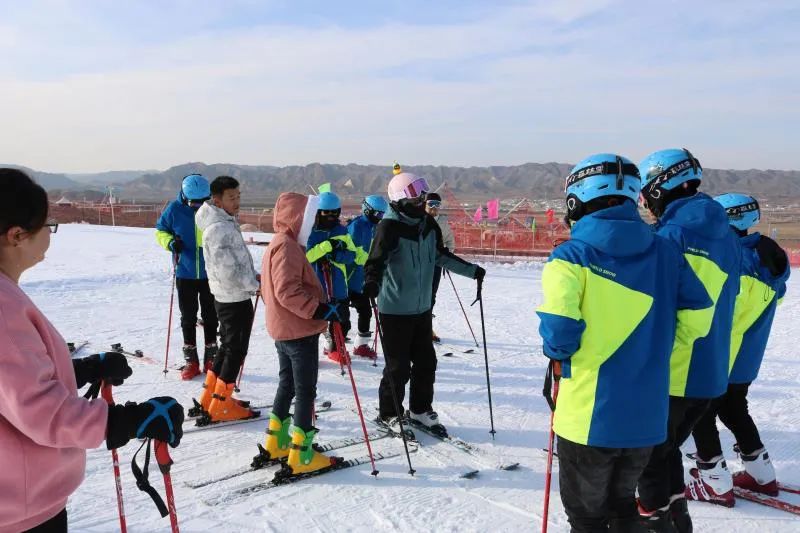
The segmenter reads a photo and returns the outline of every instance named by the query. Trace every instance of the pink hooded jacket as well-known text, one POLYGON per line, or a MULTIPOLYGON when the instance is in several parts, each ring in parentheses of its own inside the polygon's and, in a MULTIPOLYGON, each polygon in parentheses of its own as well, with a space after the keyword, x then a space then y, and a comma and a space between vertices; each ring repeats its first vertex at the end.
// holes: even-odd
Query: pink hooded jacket
POLYGON ((262 269, 262 293, 266 310, 266 324, 269 335, 276 341, 293 340, 320 333, 326 330, 327 322, 312 318, 319 304, 327 300, 318 279, 306 257, 305 252, 298 241, 306 243, 316 211, 315 197, 309 197, 296 193, 283 193, 278 198, 274 212, 273 226, 276 232, 263 256, 262 269))
POLYGON ((107 405, 102 400, 88 401, 78 396, 75 376, 69 352, 62 337, 17 284, 0 272, 0 532, 17 532, 31 528, 53 517, 65 507, 68 496, 80 485, 84 476, 86 457, 85 449, 98 447, 105 439, 107 420, 107 405))

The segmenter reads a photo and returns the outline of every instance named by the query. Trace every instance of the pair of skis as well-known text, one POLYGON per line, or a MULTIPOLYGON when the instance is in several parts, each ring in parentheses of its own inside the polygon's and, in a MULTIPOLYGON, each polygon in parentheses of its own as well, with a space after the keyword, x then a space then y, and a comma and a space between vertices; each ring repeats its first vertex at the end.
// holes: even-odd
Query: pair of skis
MULTIPOLYGON (((765 494, 752 491, 738 487, 734 487, 734 493, 736 497, 797 515, 800 515, 800 505, 791 503, 783 499, 779 496, 770 496, 765 494)), ((778 483, 778 487, 780 491, 800 495, 800 486, 778 483)))

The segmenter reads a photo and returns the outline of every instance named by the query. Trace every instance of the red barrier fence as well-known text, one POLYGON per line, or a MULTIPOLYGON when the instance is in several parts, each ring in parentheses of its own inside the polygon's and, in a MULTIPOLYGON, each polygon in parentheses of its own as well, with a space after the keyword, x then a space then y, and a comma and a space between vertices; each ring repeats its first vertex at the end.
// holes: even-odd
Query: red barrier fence
MULTIPOLYGON (((449 222, 455 236, 456 250, 459 254, 498 257, 547 257, 556 244, 569 238, 569 229, 557 219, 542 212, 523 211, 489 223, 475 223, 462 211, 449 209, 449 222)), ((116 204, 113 208, 107 204, 50 204, 50 218, 61 223, 86 223, 102 225, 116 225, 134 227, 154 227, 167 203, 159 204, 116 204)), ((273 208, 243 208, 239 215, 239 222, 249 230, 272 233, 273 208)), ((778 237, 778 241, 787 252, 792 266, 800 266, 800 239, 778 237)), ((343 215, 343 219, 359 214, 354 212, 343 215)))

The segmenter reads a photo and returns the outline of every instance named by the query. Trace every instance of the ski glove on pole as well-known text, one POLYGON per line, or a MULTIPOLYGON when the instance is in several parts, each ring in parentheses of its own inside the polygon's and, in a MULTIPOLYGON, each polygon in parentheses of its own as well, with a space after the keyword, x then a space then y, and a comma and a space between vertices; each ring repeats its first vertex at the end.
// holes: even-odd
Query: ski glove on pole
POLYGON ((479 280, 477 281, 482 282, 486 274, 486 270, 480 266, 476 266, 476 270, 475 272, 474 279, 479 280))
POLYGON ((320 303, 312 318, 318 320, 325 320, 331 322, 341 322, 346 310, 347 304, 342 302, 338 303, 320 303))
POLYGON ((80 388, 90 383, 96 383, 101 381, 105 381, 115 386, 121 385, 125 380, 132 375, 132 370, 128 364, 127 359, 123 354, 116 352, 103 352, 78 359, 72 360, 78 388, 80 388))
POLYGON ((367 281, 363 284, 362 291, 363 295, 370 300, 377 298, 380 290, 380 287, 378 283, 374 281, 367 281))
POLYGON ((169 243, 169 250, 176 254, 180 254, 184 247, 182 242, 179 237, 174 237, 169 243))
POLYGON ((183 433, 182 426, 184 419, 184 409, 173 397, 155 397, 143 403, 128 402, 124 405, 109 406, 106 443, 108 449, 118 448, 124 445, 132 438, 151 438, 169 443, 174 448, 179 445, 183 433))

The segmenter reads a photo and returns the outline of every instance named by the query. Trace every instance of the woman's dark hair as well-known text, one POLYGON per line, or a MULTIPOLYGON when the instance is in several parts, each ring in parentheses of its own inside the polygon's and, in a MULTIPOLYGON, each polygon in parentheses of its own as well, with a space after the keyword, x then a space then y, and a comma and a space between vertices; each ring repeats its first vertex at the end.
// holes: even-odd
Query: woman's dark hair
POLYGON ((239 182, 235 178, 228 176, 219 176, 213 180, 210 185, 210 188, 212 196, 221 196, 225 190, 234 189, 239 188, 239 182))
POLYGON ((442 201, 440 194, 433 192, 426 194, 426 200, 435 200, 442 201))
POLYGON ((27 174, 20 170, 12 168, 0 168, 0 190, 4 191, 0 198, 0 233, 4 233, 13 227, 18 226, 30 232, 38 231, 44 226, 47 220, 49 207, 47 194, 45 190, 31 179, 27 174))

